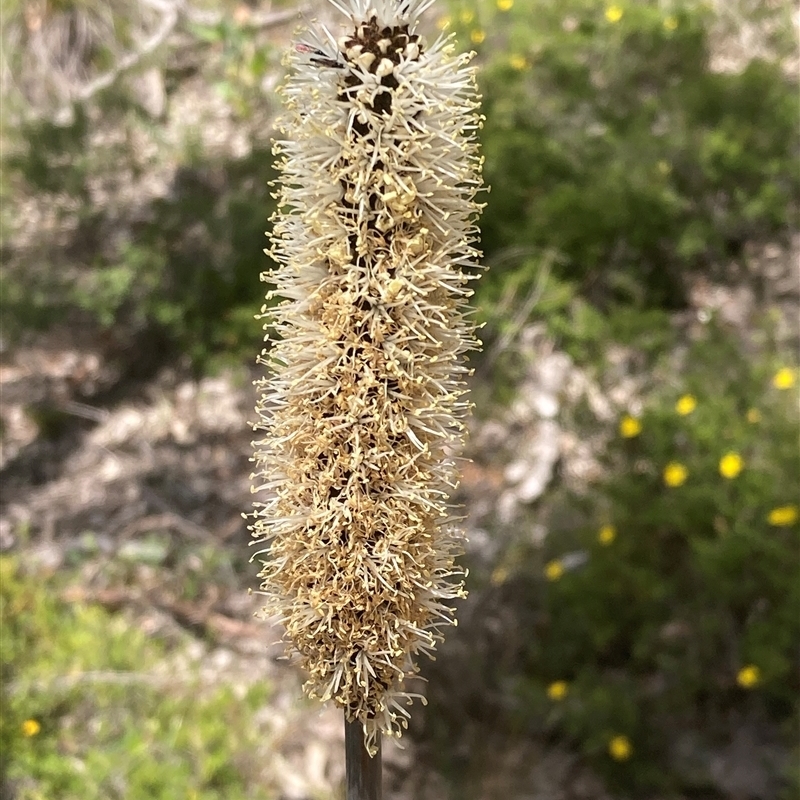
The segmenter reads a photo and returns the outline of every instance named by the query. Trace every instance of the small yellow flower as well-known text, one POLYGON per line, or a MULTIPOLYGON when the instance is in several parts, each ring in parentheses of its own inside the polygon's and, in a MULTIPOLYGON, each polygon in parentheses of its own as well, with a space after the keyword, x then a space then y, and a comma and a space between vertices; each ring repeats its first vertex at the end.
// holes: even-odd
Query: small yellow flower
POLYGON ((619 761, 624 761, 630 758, 633 749, 630 740, 625 735, 618 735, 611 739, 608 746, 609 753, 614 760, 619 761))
POLYGON ((680 397, 676 404, 675 409, 678 414, 682 416, 686 416, 692 413, 695 409, 697 405, 697 400, 693 395, 687 394, 680 397))
POLYGON ((688 470, 684 465, 678 462, 670 462, 665 468, 663 472, 663 479, 666 485, 672 488, 677 488, 684 484, 688 476, 688 470))
POLYGON ((598 541, 604 545, 609 545, 615 540, 617 533, 615 527, 610 524, 605 524, 600 529, 598 533, 598 541))
POLYGON ((760 671, 758 667, 754 665, 748 665, 739 670, 736 680, 738 685, 743 688, 748 689, 752 688, 760 683, 761 677, 760 671))
POLYGON ((562 680, 551 683, 548 687, 547 692, 548 697, 550 700, 557 701, 564 699, 568 692, 568 683, 562 680))
POLYGON ((436 25, 439 30, 444 30, 450 27, 452 21, 450 16, 443 16, 436 20, 436 25))
POLYGON ((526 69, 529 65, 528 60, 523 56, 515 55, 510 57, 509 61, 510 65, 514 70, 518 71, 522 71, 526 69))
POLYGON ((752 424, 755 424, 761 421, 762 417, 761 412, 756 408, 752 408, 748 410, 746 417, 747 421, 752 424))
POLYGON ((732 452, 728 452, 720 459, 719 466, 719 471, 722 476, 729 479, 734 479, 740 474, 743 468, 744 464, 742 457, 738 453, 732 452))
POLYGON ((459 17, 461 22, 466 25, 471 23, 474 19, 475 15, 473 11, 469 9, 466 9, 461 12, 459 17))
POLYGON ((608 22, 613 23, 617 23, 622 17, 624 12, 622 8, 618 5, 612 5, 606 8, 605 17, 608 22))
POLYGON ((30 738, 35 736, 41 731, 41 725, 36 719, 27 719, 22 724, 21 729, 23 737, 30 738))
POLYGON ((672 167, 669 162, 664 160, 660 160, 657 164, 658 171, 661 175, 665 177, 669 175, 672 171, 672 167))
POLYGON ((470 34, 470 39, 472 43, 477 45, 482 43, 485 39, 486 35, 484 31, 479 29, 473 29, 470 34))
POLYGON ((490 583, 494 586, 500 586, 507 581, 509 573, 507 568, 501 566, 492 571, 490 578, 490 583))
POLYGON ((497 0, 497 8, 501 11, 505 12, 510 10, 513 6, 515 0, 497 0))
POLYGON ((642 423, 637 419, 626 414, 622 419, 619 426, 619 432, 623 438, 633 438, 639 435, 642 430, 642 423))
POLYGON ((667 16, 663 21, 663 27, 668 31, 674 31, 678 26, 678 19, 674 16, 667 16))
POLYGON ((780 390, 784 390, 792 388, 796 382, 796 372, 793 368, 785 367, 778 370, 775 374, 772 382, 774 387, 780 390))
POLYGON ((564 568, 561 562, 557 560, 553 560, 548 563, 545 568, 545 575, 548 581, 556 581, 560 579, 564 573, 564 568))
POLYGON ((768 521, 770 525, 781 527, 787 527, 793 525, 798 519, 799 512, 797 505, 785 505, 787 506, 777 507, 771 510, 768 516, 768 521))

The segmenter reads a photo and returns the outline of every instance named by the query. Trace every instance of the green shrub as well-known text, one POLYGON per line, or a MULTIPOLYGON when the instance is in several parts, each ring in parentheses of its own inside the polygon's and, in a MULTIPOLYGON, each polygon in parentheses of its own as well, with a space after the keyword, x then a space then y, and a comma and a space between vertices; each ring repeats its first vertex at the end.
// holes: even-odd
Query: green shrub
POLYGON ((56 578, 25 573, 13 557, 1 556, 0 561, 0 595, 3 707, 0 719, 0 785, 13 786, 18 800, 61 798, 65 800, 172 798, 267 798, 257 754, 259 731, 252 717, 267 702, 268 688, 264 681, 240 692, 225 683, 203 684, 195 667, 165 669, 166 646, 150 640, 124 616, 109 614, 98 606, 64 602, 55 595, 56 578))
MULTIPOLYGON (((726 279, 747 241, 785 241, 798 198, 798 87, 777 60, 790 52, 778 41, 775 61, 752 59, 741 72, 720 72, 710 69, 710 32, 715 19, 708 5, 697 2, 624 2, 612 5, 593 0, 507 2, 509 0, 452 3, 452 20, 463 46, 478 49, 485 124, 483 135, 486 180, 493 188, 482 221, 483 244, 491 270, 479 288, 480 304, 493 308, 508 281, 519 274, 522 292, 536 282, 543 252, 554 251, 553 274, 598 308, 617 305, 676 307, 685 301, 686 275, 700 272, 726 279)), ((787 12, 776 5, 772 16, 787 12)))
POLYGON ((65 253, 50 240, 34 243, 31 249, 14 254, 6 279, 0 307, 6 320, 5 333, 13 338, 28 329, 71 320, 106 331, 115 329, 115 337, 132 338, 145 333, 158 337, 169 347, 188 355, 194 365, 201 367, 221 351, 231 356, 257 352, 262 335, 254 316, 264 296, 258 275, 269 263, 264 255, 266 219, 273 203, 267 192, 273 174, 271 153, 263 147, 242 160, 178 169, 170 195, 153 200, 143 219, 111 246, 111 229, 117 225, 104 210, 80 209, 85 218, 65 253), (84 262, 78 266, 72 259, 79 258, 84 262))
MULTIPOLYGON (((278 70, 275 54, 254 27, 225 20, 216 27, 192 27, 202 54, 183 44, 165 63, 156 62, 168 93, 177 95, 201 63, 206 81, 214 83, 239 123, 235 131, 238 145, 247 140, 248 155, 237 157, 191 128, 185 131, 187 142, 175 143, 174 130, 181 130, 182 120, 166 120, 159 126, 143 112, 121 79, 91 100, 91 107, 76 105, 73 121, 60 124, 35 117, 5 131, 1 193, 4 198, 3 291, 0 302, 5 337, 13 341, 32 328, 44 329, 55 324, 96 333, 98 339, 123 343, 157 342, 161 347, 149 347, 163 358, 181 351, 200 369, 221 352, 233 358, 259 351, 262 331, 254 316, 265 295, 258 274, 270 264, 264 253, 266 224, 274 205, 268 186, 274 175, 268 135, 271 99, 263 93, 262 83, 268 70, 278 70)), ((199 124, 213 126, 215 97, 212 89, 198 107, 199 124)), ((79 15, 85 10, 80 2, 66 4, 64 10, 79 15)), ((24 41, 12 46, 14 64, 23 56, 24 41)), ((169 115, 179 103, 168 103, 165 112, 169 115)))
MULTIPOLYGON (((565 504, 584 521, 576 526, 550 532, 543 551, 523 560, 529 579, 527 601, 540 620, 529 639, 518 684, 520 724, 555 730, 573 742, 614 784, 634 790, 683 788, 688 779, 672 758, 679 739, 691 733, 708 749, 731 737, 732 728, 758 720, 789 743, 797 739, 800 582, 798 578, 800 543, 800 462, 796 367, 760 349, 748 353, 738 338, 711 323, 687 354, 683 376, 674 378, 674 362, 657 372, 655 384, 641 417, 622 416, 604 454, 604 479, 584 492, 570 495, 565 504)), ((709 780, 703 763, 698 781, 709 780)))

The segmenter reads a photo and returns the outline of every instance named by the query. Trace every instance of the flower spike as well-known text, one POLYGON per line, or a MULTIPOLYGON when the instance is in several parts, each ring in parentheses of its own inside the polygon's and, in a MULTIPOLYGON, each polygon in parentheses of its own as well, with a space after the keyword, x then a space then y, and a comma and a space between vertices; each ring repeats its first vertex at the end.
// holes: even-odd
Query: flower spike
POLYGON ((259 493, 250 530, 266 559, 260 574, 267 612, 284 621, 288 647, 307 673, 306 693, 342 706, 347 720, 361 723, 367 748, 374 753, 379 733, 399 737, 408 720, 406 680, 417 672, 416 655, 431 652, 442 637, 441 628, 455 623, 449 600, 465 596, 462 571, 455 563, 463 539, 447 499, 458 481, 456 460, 464 438, 467 412, 464 354, 478 345, 467 303, 476 272, 481 159, 475 138, 480 125, 474 71, 444 36, 429 46, 416 31, 418 19, 431 0, 330 0, 350 21, 349 32, 337 39, 309 32, 290 54, 291 75, 282 91, 285 109, 275 149, 280 177, 270 251, 278 266, 264 276, 279 304, 262 314, 274 338, 259 360, 270 369, 260 382, 253 491, 259 493))

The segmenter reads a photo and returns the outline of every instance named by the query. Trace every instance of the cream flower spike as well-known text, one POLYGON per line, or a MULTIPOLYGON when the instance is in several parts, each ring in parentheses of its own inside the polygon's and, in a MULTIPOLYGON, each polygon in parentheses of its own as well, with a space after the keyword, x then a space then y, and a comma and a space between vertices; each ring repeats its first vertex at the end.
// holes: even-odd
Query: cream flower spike
POLYGON ((464 353, 478 346, 467 303, 480 254, 476 249, 481 162, 475 138, 481 121, 470 55, 458 55, 446 37, 429 46, 416 31, 418 18, 431 0, 330 0, 349 20, 349 30, 337 39, 327 31, 307 32, 290 56, 291 75, 281 91, 285 109, 275 150, 280 175, 270 252, 279 267, 261 278, 275 285, 276 307, 261 312, 274 336, 258 360, 270 370, 257 384, 261 395, 255 429, 264 435, 254 445, 253 491, 259 493, 250 530, 265 562, 260 574, 267 612, 285 624, 287 647, 307 673, 306 694, 339 704, 348 720, 362 724, 367 750, 375 753, 379 734, 400 736, 409 716, 405 680, 417 672, 416 657, 434 650, 444 626, 456 624, 448 601, 465 596, 462 571, 455 563, 463 536, 447 499, 458 483, 457 459, 470 406, 466 397, 464 353))

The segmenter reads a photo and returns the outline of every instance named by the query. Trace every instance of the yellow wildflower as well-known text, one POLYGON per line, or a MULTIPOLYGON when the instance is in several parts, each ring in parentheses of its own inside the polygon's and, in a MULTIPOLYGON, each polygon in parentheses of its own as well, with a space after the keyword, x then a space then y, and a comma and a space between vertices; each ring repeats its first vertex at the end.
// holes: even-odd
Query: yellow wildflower
POLYGON ((518 55, 510 56, 509 62, 512 68, 517 71, 521 71, 525 69, 529 66, 527 59, 523 56, 518 55))
POLYGON ((747 421, 752 424, 755 424, 761 421, 762 416, 760 411, 756 408, 752 408, 748 410, 746 417, 747 421))
POLYGON ((515 0, 497 0, 497 8, 501 11, 505 12, 510 10, 513 6, 515 0))
POLYGON ((568 694, 568 683, 562 680, 560 681, 555 681, 548 686, 547 692, 548 698, 554 701, 560 701, 568 694))
POLYGON ((667 16, 663 21, 663 27, 668 31, 674 31, 678 26, 678 19, 674 16, 667 16))
POLYGON ((450 27, 452 21, 450 16, 443 16, 436 20, 436 25, 439 30, 444 30, 450 27))
POLYGON ((780 390, 784 390, 792 388, 796 382, 796 372, 793 368, 785 367, 778 370, 775 374, 772 382, 774 387, 780 390))
POLYGON ((479 29, 473 29, 470 34, 470 39, 472 43, 477 45, 482 43, 485 39, 486 35, 484 31, 479 29))
POLYGON ((612 5, 606 8, 605 17, 608 22, 613 23, 617 23, 622 17, 624 12, 622 8, 618 5, 612 5))
POLYGON ((235 23, 242 26, 246 25, 251 18, 252 14, 251 8, 241 3, 234 11, 232 16, 235 23))
POLYGON ((633 749, 630 740, 625 735, 618 735, 611 739, 608 746, 609 753, 614 760, 619 761, 624 761, 630 758, 633 749))
POLYGON ((507 580, 509 573, 507 568, 500 566, 493 571, 490 577, 490 583, 494 586, 500 586, 507 580))
POLYGON ((743 688, 748 689, 752 688, 760 683, 761 677, 760 671, 758 667, 754 665, 748 665, 739 670, 736 680, 738 685, 743 688))
POLYGON ((742 458, 738 453, 732 452, 728 452, 720 459, 719 466, 719 471, 722 476, 729 479, 735 478, 739 475, 743 468, 744 463, 742 458))
POLYGON ((564 573, 564 568, 561 562, 557 560, 553 560, 548 563, 545 568, 545 576, 550 581, 556 581, 560 579, 564 573))
POLYGON ((466 9, 461 12, 459 17, 461 22, 466 25, 471 23, 474 19, 475 15, 473 11, 469 9, 466 9))
POLYGON ((609 545, 616 539, 616 530, 614 526, 610 524, 605 524, 600 529, 598 533, 598 541, 604 545, 609 545))
POLYGON ((41 731, 41 725, 36 719, 27 719, 22 724, 21 728, 23 737, 30 738, 35 736, 41 731))
POLYGON ((695 409, 697 405, 697 401, 695 397, 689 393, 679 398, 676 404, 675 409, 678 414, 682 416, 686 416, 692 413, 695 409))
POLYGON ((619 432, 623 438, 633 438, 639 435, 642 430, 642 423, 637 419, 626 414, 622 419, 619 426, 619 432))
POLYGON ((684 484, 688 476, 688 469, 682 464, 678 462, 670 462, 665 468, 663 472, 663 479, 666 485, 672 488, 676 488, 684 484))
POLYGON ((795 505, 785 505, 787 506, 777 507, 771 510, 768 516, 768 521, 770 525, 781 527, 787 527, 792 525, 798 520, 798 507, 795 505))

